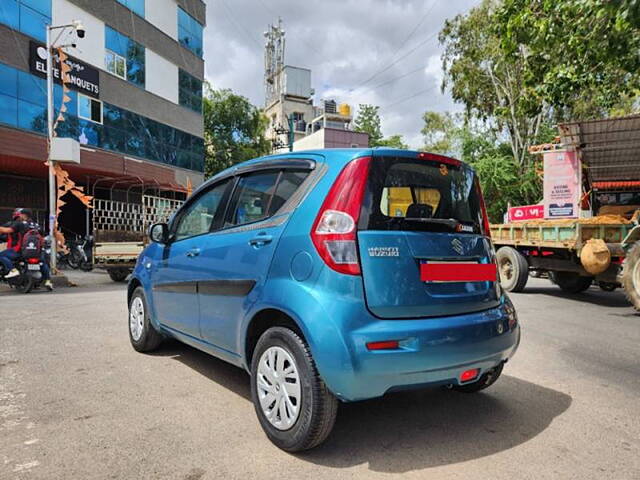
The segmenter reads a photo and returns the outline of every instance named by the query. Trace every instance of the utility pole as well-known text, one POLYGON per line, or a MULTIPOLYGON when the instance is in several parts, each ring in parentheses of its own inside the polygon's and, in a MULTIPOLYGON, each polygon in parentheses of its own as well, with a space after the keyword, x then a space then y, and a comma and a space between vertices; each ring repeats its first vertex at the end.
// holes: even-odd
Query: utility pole
MULTIPOLYGON (((49 233, 51 240, 51 253, 50 264, 52 271, 56 272, 57 264, 57 242, 55 234, 57 211, 57 185, 54 166, 51 156, 51 150, 54 137, 54 122, 53 118, 54 114, 53 73, 53 49, 61 36, 67 28, 72 28, 80 39, 85 37, 85 28, 79 20, 75 20, 69 24, 56 26, 46 25, 46 41, 47 59, 46 63, 47 75, 47 119, 48 151, 47 158, 49 177, 49 215, 48 219, 49 233), (61 30, 56 39, 52 41, 52 34, 54 30, 61 30)), ((60 74, 62 78, 62 67, 60 64, 60 74)))

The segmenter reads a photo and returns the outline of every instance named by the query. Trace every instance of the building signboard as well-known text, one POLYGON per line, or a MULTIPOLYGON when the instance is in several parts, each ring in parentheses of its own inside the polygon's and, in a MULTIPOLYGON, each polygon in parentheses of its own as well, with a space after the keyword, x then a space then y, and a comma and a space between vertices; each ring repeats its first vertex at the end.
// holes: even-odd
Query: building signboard
MULTIPOLYGON (((76 91, 95 98, 99 98, 100 92, 99 70, 73 57, 69 56, 65 63, 70 66, 68 86, 76 91)), ((30 72, 42 78, 46 78, 46 59, 47 57, 46 46, 38 42, 30 41, 29 64, 30 72)), ((54 54, 52 71, 55 83, 61 83, 60 61, 57 54, 54 54)))

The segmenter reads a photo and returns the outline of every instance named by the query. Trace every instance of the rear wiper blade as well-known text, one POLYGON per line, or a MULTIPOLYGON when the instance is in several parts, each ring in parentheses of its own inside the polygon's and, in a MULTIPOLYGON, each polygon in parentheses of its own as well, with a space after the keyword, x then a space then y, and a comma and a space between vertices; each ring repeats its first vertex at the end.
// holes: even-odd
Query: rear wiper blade
POLYGON ((404 220, 417 222, 424 223, 429 223, 445 225, 455 228, 460 222, 458 220, 452 219, 425 218, 421 217, 405 217, 404 220))

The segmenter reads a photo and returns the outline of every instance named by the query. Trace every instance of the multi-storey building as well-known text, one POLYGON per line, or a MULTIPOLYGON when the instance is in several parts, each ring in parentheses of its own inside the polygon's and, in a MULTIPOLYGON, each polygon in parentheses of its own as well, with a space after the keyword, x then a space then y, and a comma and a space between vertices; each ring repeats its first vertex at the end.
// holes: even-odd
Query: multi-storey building
MULTIPOLYGON (((47 201, 46 81, 44 77, 46 24, 60 25, 79 20, 87 31, 83 39, 65 33, 58 43, 77 45, 64 48, 71 57, 70 87, 63 122, 58 123, 57 136, 77 139, 81 146, 81 163, 63 165, 74 181, 99 198, 107 196, 132 201, 151 189, 178 198, 203 181, 204 157, 202 102, 202 85, 204 78, 203 42, 206 6, 201 0, 0 0, 0 222, 5 221, 11 208, 18 206, 33 208, 42 223, 46 223, 47 201)), ((83 234, 85 229, 83 205, 70 199, 60 218, 61 228, 83 234)), ((56 118, 62 104, 62 85, 56 84, 53 89, 56 118)))

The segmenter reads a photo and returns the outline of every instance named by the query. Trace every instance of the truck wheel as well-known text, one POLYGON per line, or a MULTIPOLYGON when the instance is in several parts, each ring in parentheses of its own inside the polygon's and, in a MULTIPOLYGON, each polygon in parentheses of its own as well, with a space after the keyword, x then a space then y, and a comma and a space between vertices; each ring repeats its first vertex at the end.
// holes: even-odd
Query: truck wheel
POLYGON ((614 291, 618 286, 618 284, 610 282, 601 282, 598 282, 598 285, 603 291, 610 292, 614 291))
POLYGON ((308 347, 302 338, 290 329, 282 327, 272 327, 261 336, 256 346, 251 363, 251 396, 259 421, 268 438, 278 447, 289 452, 295 452, 311 449, 324 441, 334 427, 338 403, 319 375, 308 347))
POLYGON ((528 263, 525 257, 514 248, 505 246, 500 248, 496 253, 501 285, 506 291, 513 292, 520 292, 524 290, 528 279, 529 267, 528 263))
POLYGON ((128 269, 108 269, 107 271, 112 281, 117 282, 124 282, 130 273, 128 269))
POLYGON ((593 277, 585 277, 581 276, 577 273, 573 272, 560 271, 558 272, 550 272, 550 277, 551 281, 559 286, 561 290, 565 291, 565 292, 574 294, 582 292, 588 289, 591 285, 593 281, 593 277))
POLYGON ((624 290, 626 297, 636 310, 640 312, 640 242, 636 242, 628 251, 622 265, 622 271, 620 277, 620 282, 624 290))

